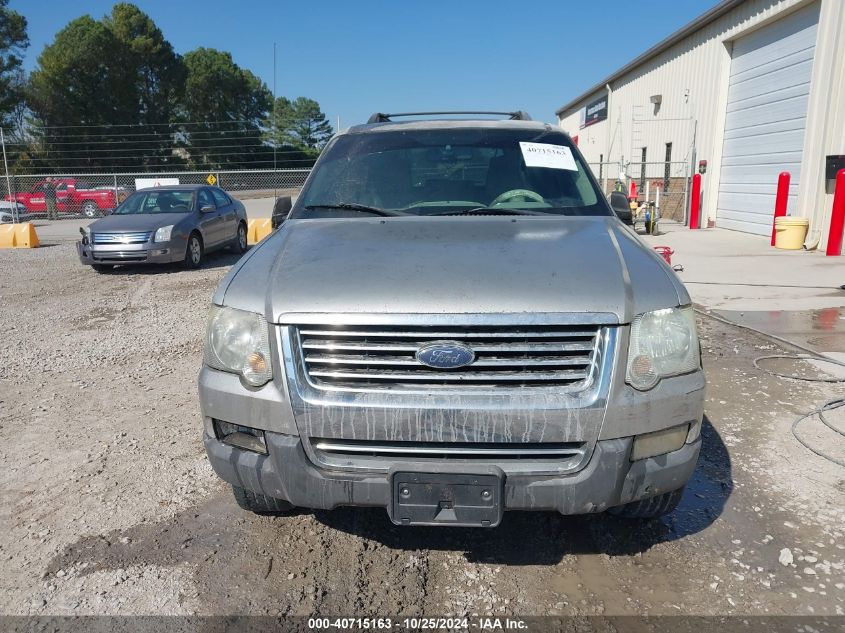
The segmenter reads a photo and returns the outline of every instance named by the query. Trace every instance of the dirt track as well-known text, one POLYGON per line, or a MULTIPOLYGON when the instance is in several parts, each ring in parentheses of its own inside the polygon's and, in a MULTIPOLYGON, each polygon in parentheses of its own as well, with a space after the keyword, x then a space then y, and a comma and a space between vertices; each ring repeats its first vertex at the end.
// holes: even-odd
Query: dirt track
MULTIPOLYGON (((709 384, 702 460, 679 510, 667 520, 640 526, 606 516, 562 517, 550 514, 510 513, 496 531, 392 527, 383 509, 346 509, 273 518, 251 516, 237 508, 229 490, 213 475, 203 452, 195 384, 207 305, 214 287, 235 259, 229 255, 211 257, 201 271, 135 269, 102 276, 78 264, 71 244, 30 251, 0 251, 0 478, 3 510, 0 537, 0 612, 7 614, 318 614, 375 616, 389 614, 839 614, 845 613, 845 472, 803 449, 789 434, 789 423, 799 413, 841 391, 841 386, 816 387, 777 379, 752 368, 751 358, 779 350, 766 340, 709 320, 700 324, 709 384)), ((842 424, 845 413, 829 416, 842 424)))

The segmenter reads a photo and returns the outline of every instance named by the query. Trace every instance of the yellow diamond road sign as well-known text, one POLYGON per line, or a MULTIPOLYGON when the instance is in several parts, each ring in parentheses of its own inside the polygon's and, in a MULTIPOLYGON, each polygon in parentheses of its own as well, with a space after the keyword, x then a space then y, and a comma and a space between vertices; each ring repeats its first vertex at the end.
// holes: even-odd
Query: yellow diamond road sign
POLYGON ((217 179, 214 174, 209 174, 206 180, 209 185, 214 185, 217 181, 217 179))

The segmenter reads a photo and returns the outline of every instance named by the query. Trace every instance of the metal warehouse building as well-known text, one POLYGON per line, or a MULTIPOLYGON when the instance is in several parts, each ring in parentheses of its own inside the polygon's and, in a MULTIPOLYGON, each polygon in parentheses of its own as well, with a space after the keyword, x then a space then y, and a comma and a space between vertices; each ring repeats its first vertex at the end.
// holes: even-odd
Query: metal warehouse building
POLYGON ((572 136, 607 188, 612 186, 620 170, 643 187, 662 189, 664 215, 683 220, 687 212, 689 177, 696 171, 702 172, 702 224, 770 236, 778 174, 787 170, 791 175, 788 214, 808 218, 811 223, 806 245, 826 244, 833 194, 833 182, 827 177, 845 155, 845 0, 725 0, 558 110, 559 125, 572 136))

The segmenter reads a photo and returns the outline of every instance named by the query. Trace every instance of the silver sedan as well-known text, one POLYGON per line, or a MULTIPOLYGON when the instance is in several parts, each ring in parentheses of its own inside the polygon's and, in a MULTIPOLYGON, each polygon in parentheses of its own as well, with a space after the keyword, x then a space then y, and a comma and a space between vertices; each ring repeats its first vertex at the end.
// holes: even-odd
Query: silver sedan
POLYGON ((181 262, 188 268, 198 268, 202 263, 205 253, 230 246, 237 254, 247 250, 247 219, 244 205, 219 188, 202 185, 175 185, 140 190, 131 195, 110 215, 94 222, 81 230, 82 238, 76 245, 81 262, 102 273, 120 264, 151 264, 181 262))

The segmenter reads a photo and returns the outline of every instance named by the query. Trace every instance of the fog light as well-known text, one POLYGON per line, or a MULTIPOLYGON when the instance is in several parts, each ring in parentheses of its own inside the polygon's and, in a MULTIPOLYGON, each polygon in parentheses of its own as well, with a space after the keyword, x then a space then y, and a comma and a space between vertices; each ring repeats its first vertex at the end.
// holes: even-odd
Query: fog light
POLYGON ((684 424, 659 431, 635 436, 631 454, 631 460, 634 461, 668 453, 680 449, 684 444, 688 435, 689 429, 689 424, 684 424))
POLYGON ((218 420, 214 420, 214 428, 217 439, 227 444, 240 448, 263 454, 268 454, 265 438, 264 431, 218 420))

